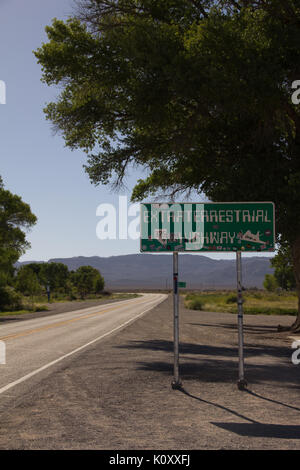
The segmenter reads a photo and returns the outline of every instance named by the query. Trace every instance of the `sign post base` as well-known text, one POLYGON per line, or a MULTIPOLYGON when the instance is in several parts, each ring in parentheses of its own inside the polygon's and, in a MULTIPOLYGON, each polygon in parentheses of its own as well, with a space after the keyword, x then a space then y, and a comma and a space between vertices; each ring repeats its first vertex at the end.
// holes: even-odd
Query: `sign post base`
POLYGON ((175 390, 181 390, 182 388, 182 382, 180 380, 176 382, 174 379, 171 384, 172 389, 175 390))
POLYGON ((242 391, 246 389, 248 384, 246 380, 244 379, 239 379, 237 383, 238 389, 242 391))

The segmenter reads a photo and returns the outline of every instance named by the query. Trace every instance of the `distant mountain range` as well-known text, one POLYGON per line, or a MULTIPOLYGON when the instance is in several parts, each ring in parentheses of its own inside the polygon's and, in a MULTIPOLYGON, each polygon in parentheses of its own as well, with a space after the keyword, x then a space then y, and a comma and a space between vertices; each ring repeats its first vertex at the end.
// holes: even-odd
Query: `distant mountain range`
MULTIPOLYGON (((99 270, 105 279, 106 288, 119 289, 131 289, 138 288, 147 289, 159 288, 163 289, 172 287, 172 255, 133 254, 120 256, 104 257, 87 257, 59 258, 51 259, 47 262, 61 262, 68 266, 69 270, 74 270, 83 265, 89 265, 99 270)), ((236 288, 236 260, 216 260, 200 255, 179 254, 179 280, 186 281, 188 289, 218 288, 236 288)), ((272 274, 274 270, 270 264, 270 258, 265 257, 242 258, 243 286, 261 288, 266 274, 272 274)), ((17 263, 21 265, 30 263, 17 263)))

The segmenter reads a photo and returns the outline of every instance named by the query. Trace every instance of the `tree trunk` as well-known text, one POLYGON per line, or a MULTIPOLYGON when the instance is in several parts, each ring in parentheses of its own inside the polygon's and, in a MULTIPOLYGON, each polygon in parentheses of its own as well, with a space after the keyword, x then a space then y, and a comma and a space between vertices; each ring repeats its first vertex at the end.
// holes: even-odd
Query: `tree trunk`
POLYGON ((291 329, 293 332, 300 332, 300 236, 291 243, 291 250, 293 263, 294 267, 294 271, 296 282, 296 286, 298 297, 298 312, 297 316, 296 321, 292 324, 291 329))

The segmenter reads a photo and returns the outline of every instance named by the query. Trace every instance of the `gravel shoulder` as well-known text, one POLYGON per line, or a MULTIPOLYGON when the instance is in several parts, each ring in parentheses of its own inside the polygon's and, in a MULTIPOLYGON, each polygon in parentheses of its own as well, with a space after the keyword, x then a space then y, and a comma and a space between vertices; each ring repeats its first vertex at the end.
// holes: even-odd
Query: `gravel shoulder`
POLYGON ((238 371, 236 315, 185 310, 181 302, 180 313, 180 369, 183 386, 183 391, 171 390, 173 356, 172 297, 167 300, 126 328, 89 348, 74 358, 54 368, 52 373, 31 386, 22 396, 13 398, 6 409, 0 415, 0 449, 175 449, 179 450, 202 449, 300 449, 300 409, 299 405, 300 367, 291 363, 291 341, 287 332, 276 332, 277 324, 288 325, 292 323, 293 317, 260 316, 245 315, 245 362, 248 391, 238 391, 236 384, 238 371))

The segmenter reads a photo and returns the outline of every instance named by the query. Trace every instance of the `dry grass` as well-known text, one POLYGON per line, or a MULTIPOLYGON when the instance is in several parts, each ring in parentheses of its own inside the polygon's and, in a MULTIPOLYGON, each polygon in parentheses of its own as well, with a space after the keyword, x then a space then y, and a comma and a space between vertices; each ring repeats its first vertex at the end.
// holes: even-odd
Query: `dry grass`
MULTIPOLYGON (((244 314, 251 314, 284 315, 296 315, 298 299, 296 294, 292 292, 271 293, 264 291, 249 290, 243 293, 244 306, 244 314)), ((205 292, 198 293, 200 292, 191 293, 185 296, 185 305, 188 309, 197 310, 220 312, 237 313, 236 295, 236 291, 225 291, 205 292)))

